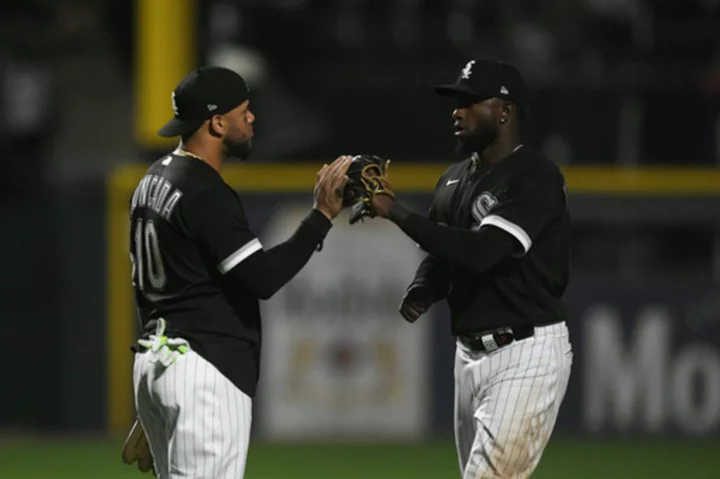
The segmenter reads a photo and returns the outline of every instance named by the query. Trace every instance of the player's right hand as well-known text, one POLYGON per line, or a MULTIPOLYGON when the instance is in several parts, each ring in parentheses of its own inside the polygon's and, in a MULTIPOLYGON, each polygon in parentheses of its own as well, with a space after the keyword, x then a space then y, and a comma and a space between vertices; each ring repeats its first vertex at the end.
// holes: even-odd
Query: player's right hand
POLYGON ((142 425, 137 418, 127 436, 122 449, 122 459, 125 464, 131 465, 137 462, 137 468, 142 472, 151 472, 157 478, 157 474, 155 470, 153 457, 146 434, 142 425))
POLYGON ((334 219, 339 213, 343 206, 343 193, 345 185, 348 180, 346 173, 352 161, 352 156, 348 155, 344 155, 339 157, 329 165, 325 165, 319 170, 314 191, 314 208, 320 211, 330 220, 334 219))
POLYGON ((423 314, 429 309, 432 304, 432 292, 429 287, 419 284, 411 286, 406 292, 402 300, 399 310, 404 319, 412 324, 423 314))

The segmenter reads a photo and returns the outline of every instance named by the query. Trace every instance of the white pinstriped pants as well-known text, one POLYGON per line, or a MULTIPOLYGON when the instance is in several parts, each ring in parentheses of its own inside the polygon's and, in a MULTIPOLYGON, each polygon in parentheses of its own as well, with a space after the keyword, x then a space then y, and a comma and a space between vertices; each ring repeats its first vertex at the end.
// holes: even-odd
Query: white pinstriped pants
POLYGON ((565 322, 536 328, 534 336, 518 341, 489 353, 471 351, 458 341, 456 345, 455 376, 455 438, 462 479, 498 478, 527 479, 535 469, 548 442, 556 421, 559 409, 566 391, 572 364, 572 351, 565 322))
POLYGON ((195 352, 191 349, 166 368, 159 362, 151 362, 151 352, 136 353, 134 367, 135 406, 149 441, 159 479, 240 479, 244 477, 251 425, 252 399, 242 392, 211 364, 195 352))

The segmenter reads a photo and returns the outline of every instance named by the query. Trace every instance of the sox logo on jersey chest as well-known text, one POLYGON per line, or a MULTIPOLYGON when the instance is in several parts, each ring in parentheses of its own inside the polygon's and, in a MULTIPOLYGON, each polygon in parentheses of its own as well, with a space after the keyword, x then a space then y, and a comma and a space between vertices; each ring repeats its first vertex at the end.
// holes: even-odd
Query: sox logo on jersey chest
POLYGON ((482 220, 488 215, 492 208, 496 206, 498 202, 494 195, 489 192, 482 192, 474 201, 471 209, 471 213, 473 220, 471 230, 479 230, 482 220))

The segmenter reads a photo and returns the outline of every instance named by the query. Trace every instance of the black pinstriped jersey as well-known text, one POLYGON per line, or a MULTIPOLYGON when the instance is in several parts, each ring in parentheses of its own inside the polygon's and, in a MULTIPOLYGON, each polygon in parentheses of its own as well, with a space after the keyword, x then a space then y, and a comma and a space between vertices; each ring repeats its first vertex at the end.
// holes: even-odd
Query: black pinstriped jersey
POLYGON ((195 351, 214 365, 243 391, 250 395, 254 394, 259 368, 261 327, 258 297, 248 289, 234 287, 231 292, 225 283, 225 274, 263 247, 249 228, 241 200, 234 190, 225 183, 217 171, 203 161, 175 152, 157 161, 149 168, 132 196, 130 207, 130 250, 133 267, 132 282, 141 323, 146 335, 154 331, 154 319, 162 317, 167 321, 167 336, 183 336, 195 351))
POLYGON ((522 146, 501 161, 491 166, 476 168, 471 158, 453 165, 443 174, 437 185, 429 215, 430 220, 452 227, 473 231, 486 226, 498 227, 516 239, 516 253, 504 259, 484 274, 476 275, 458 265, 445 264, 451 285, 448 300, 452 315, 452 329, 455 334, 472 332, 490 328, 517 325, 533 325, 565 320, 566 315, 561 298, 568 284, 570 253, 570 221, 565 180, 558 166, 532 148, 522 146))

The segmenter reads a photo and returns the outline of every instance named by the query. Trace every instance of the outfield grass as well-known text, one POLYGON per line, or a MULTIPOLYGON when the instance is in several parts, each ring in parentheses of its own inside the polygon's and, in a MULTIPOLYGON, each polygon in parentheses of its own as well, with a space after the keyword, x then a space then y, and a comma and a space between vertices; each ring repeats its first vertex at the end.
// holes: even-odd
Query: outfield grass
MULTIPOLYGON (((246 478, 251 479, 325 479, 405 479, 458 478, 454 449, 451 443, 416 445, 273 445, 256 443, 251 448, 246 478)), ((706 479, 720 478, 720 442, 686 443, 578 443, 556 440, 548 449, 539 469, 532 479, 654 479, 661 478, 706 479)), ((151 478, 120 462, 120 444, 100 441, 44 441, 0 442, 0 479, 130 479, 151 478)))

